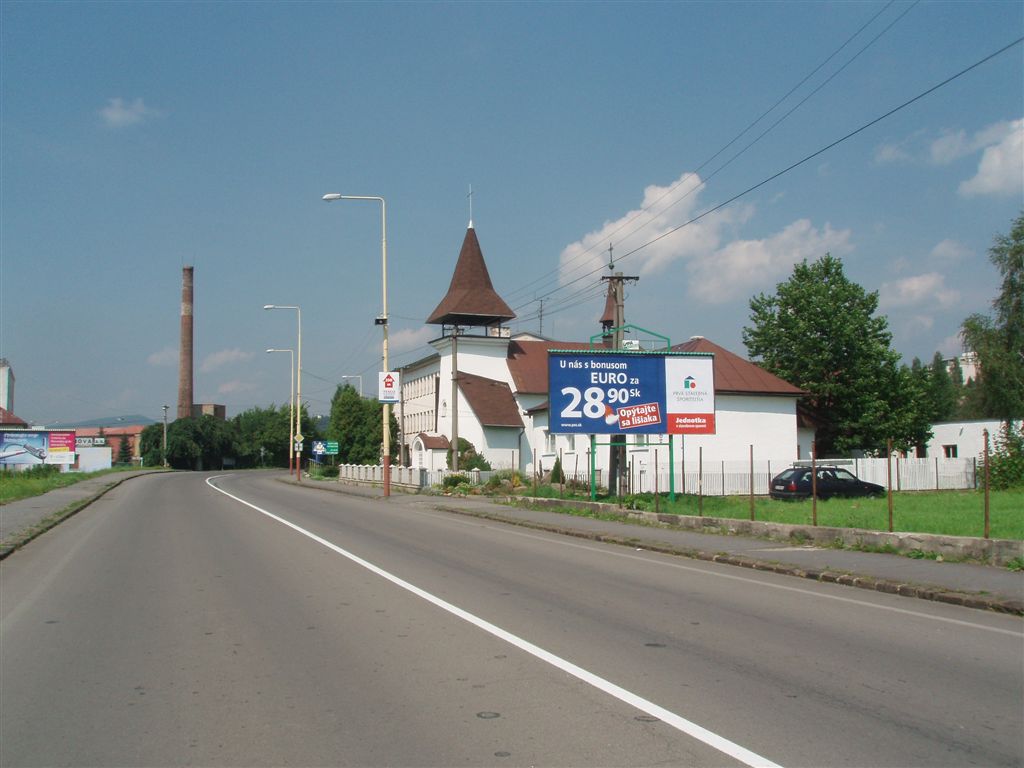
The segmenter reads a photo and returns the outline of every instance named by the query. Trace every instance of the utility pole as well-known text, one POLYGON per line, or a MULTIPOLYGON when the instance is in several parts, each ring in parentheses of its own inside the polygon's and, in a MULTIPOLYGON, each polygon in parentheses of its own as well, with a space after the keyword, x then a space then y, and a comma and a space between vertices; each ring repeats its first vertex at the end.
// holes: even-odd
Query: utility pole
POLYGON ((543 336, 543 322, 544 304, 544 300, 542 297, 539 301, 539 329, 538 334, 543 336))
MULTIPOLYGON (((613 349, 620 352, 623 348, 625 317, 624 313, 625 285, 627 281, 638 282, 639 276, 624 276, 621 271, 601 278, 609 283, 609 289, 615 309, 613 332, 613 349)), ((609 452, 609 492, 622 497, 625 493, 626 455, 625 434, 612 435, 612 445, 609 452)), ((609 270, 615 269, 612 255, 612 245, 608 248, 609 258, 609 270)))

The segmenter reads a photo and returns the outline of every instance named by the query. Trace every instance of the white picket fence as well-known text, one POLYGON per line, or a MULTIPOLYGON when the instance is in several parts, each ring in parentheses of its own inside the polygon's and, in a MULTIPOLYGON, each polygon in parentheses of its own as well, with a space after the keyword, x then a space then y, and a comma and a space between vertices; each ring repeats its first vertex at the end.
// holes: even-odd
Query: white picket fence
MULTIPOLYGON (((976 459, 914 458, 893 458, 890 463, 883 458, 869 459, 833 459, 818 463, 845 467, 862 480, 888 487, 888 472, 892 472, 892 488, 897 491, 914 491, 972 489, 977 487, 979 467, 976 459)), ((677 493, 699 494, 708 496, 743 495, 751 493, 751 465, 749 461, 704 462, 700 472, 691 462, 675 468, 675 489, 677 493)), ((468 475, 474 484, 485 483, 495 472, 473 470, 454 473, 449 470, 430 470, 397 466, 391 466, 391 483, 415 490, 442 484, 445 476, 452 474, 468 475)), ((668 492, 670 487, 668 470, 659 471, 656 481, 652 470, 630 467, 628 472, 630 493, 668 492)), ((772 478, 793 464, 809 465, 810 461, 788 463, 755 461, 753 465, 753 494, 767 496, 772 478)), ((339 465, 339 481, 383 484, 383 467, 371 465, 339 465)), ((574 479, 582 484, 589 485, 589 473, 579 472, 574 479)), ((600 486, 604 480, 600 471, 596 480, 600 486)), ((524 481, 531 482, 532 478, 524 477, 524 481)))

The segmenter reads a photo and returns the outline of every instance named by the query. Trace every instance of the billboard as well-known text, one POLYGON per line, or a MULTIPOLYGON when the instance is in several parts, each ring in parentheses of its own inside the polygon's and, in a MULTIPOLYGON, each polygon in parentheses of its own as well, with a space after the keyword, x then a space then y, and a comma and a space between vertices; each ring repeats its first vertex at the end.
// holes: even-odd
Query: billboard
POLYGON ((0 435, 0 464, 9 465, 62 464, 74 464, 76 456, 76 437, 74 431, 51 431, 1 430, 0 435))
POLYGON ((549 351, 549 382, 550 432, 555 433, 598 434, 715 434, 715 422, 713 355, 697 353, 633 353, 590 351, 549 351))

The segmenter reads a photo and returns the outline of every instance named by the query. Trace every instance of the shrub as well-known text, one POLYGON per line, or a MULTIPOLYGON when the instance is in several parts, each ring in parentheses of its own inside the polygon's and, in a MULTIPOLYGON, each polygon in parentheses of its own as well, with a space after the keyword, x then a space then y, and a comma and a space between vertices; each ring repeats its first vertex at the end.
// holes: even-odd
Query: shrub
POLYGON ((1024 487, 1024 429, 1015 429, 1012 424, 1006 424, 996 439, 994 449, 989 458, 990 476, 991 487, 1002 490, 1019 487, 1024 487))
POLYGON ((461 474, 452 474, 443 478, 442 485, 443 489, 451 489, 461 485, 470 485, 471 481, 468 476, 461 474))
POLYGON ((494 472, 487 482, 485 487, 491 489, 495 489, 506 484, 512 488, 517 488, 523 486, 522 476, 518 470, 508 469, 504 469, 494 472))
POLYGON ((22 471, 22 476, 26 478, 44 478, 60 474, 60 469, 57 465, 51 464, 40 464, 31 466, 27 469, 22 471))
POLYGON ((562 466, 561 459, 557 457, 551 471, 550 480, 552 484, 565 483, 565 477, 562 466))
MULTIPOLYGON (((464 438, 459 438, 458 442, 459 456, 459 468, 463 470, 478 470, 489 471, 493 468, 484 457, 477 453, 474 445, 464 438)), ((447 457, 447 467, 452 468, 452 452, 450 448, 447 457)))

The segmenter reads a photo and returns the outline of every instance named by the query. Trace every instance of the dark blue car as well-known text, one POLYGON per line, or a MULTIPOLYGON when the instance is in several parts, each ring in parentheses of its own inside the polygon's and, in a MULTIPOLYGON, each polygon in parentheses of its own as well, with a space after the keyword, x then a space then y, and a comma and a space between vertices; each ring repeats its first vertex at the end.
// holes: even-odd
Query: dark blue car
MULTIPOLYGON (((816 467, 817 476, 815 489, 817 497, 824 500, 833 497, 858 497, 882 495, 886 492, 883 486, 863 481, 847 470, 836 466, 821 465, 816 467)), ((812 468, 802 466, 787 469, 772 480, 769 494, 771 498, 788 500, 810 498, 812 493, 812 468)))

